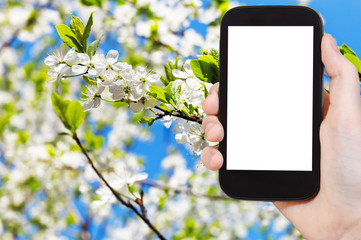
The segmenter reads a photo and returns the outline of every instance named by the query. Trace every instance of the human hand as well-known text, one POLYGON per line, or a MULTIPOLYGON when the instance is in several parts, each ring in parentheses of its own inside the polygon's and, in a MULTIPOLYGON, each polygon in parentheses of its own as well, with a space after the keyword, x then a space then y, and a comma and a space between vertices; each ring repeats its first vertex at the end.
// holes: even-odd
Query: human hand
MULTIPOLYGON (((359 239, 361 235, 361 106, 359 77, 355 66, 340 53, 334 40, 331 35, 327 34, 322 38, 322 60, 325 65, 326 71, 331 79, 330 86, 330 95, 324 90, 324 107, 323 111, 324 119, 320 128, 321 156, 321 184, 319 193, 311 200, 295 202, 278 202, 274 204, 288 220, 308 239, 359 239)), ((207 115, 203 122, 203 127, 207 140, 214 142, 220 142, 224 136, 224 130, 218 119, 219 102, 218 95, 218 84, 214 84, 203 104, 203 108, 207 115)), ((216 147, 207 147, 202 151, 201 159, 205 166, 212 170, 217 170, 223 165, 223 157, 216 147)))

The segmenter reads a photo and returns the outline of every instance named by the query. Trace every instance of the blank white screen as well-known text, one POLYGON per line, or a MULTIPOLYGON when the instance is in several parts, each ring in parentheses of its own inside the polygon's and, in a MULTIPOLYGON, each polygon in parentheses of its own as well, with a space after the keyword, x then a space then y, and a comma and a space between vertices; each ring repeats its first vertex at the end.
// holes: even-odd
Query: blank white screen
POLYGON ((227 98, 228 102, 227 131, 227 170, 278 170, 301 171, 312 171, 312 138, 313 76, 313 26, 228 26, 228 93, 227 98))

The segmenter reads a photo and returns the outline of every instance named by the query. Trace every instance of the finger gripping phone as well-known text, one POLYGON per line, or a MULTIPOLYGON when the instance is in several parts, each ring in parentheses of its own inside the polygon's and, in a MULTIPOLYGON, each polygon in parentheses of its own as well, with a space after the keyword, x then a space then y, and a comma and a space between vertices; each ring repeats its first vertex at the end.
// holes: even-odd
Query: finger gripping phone
POLYGON ((225 131, 225 137, 218 147, 225 161, 219 172, 219 179, 222 190, 230 197, 243 200, 286 201, 306 200, 317 194, 320 184, 320 151, 319 130, 322 119, 323 99, 323 66, 321 60, 321 41, 323 33, 322 21, 318 13, 308 7, 294 6, 249 6, 233 8, 224 15, 221 25, 220 56, 220 108, 219 117, 225 131))

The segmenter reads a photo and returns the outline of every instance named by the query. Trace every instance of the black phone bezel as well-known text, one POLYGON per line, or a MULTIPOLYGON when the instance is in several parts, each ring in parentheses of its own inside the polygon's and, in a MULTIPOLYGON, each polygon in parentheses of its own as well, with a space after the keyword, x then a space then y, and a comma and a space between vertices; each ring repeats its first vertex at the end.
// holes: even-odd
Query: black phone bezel
POLYGON ((293 201, 310 199, 318 193, 320 185, 320 150, 319 131, 320 125, 323 119, 323 65, 321 59, 321 41, 323 34, 323 26, 322 21, 317 12, 310 8, 301 6, 240 6, 229 10, 224 16, 221 23, 220 52, 220 84, 219 93, 220 105, 219 117, 225 132, 224 138, 219 145, 219 149, 223 156, 224 161, 223 165, 219 171, 219 180, 222 190, 229 196, 233 198, 244 200, 277 201, 293 201), (312 171, 274 171, 252 170, 226 170, 227 156, 226 150, 227 142, 227 72, 228 50, 228 26, 314 26, 313 86, 313 110, 312 171))

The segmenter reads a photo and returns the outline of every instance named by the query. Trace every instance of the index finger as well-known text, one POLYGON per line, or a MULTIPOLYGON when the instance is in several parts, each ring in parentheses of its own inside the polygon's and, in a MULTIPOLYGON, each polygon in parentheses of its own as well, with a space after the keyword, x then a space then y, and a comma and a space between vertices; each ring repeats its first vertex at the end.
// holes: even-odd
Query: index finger
POLYGON ((207 115, 218 115, 219 113, 219 94, 218 96, 219 90, 219 83, 215 83, 211 88, 207 97, 204 101, 202 106, 204 111, 207 115))

